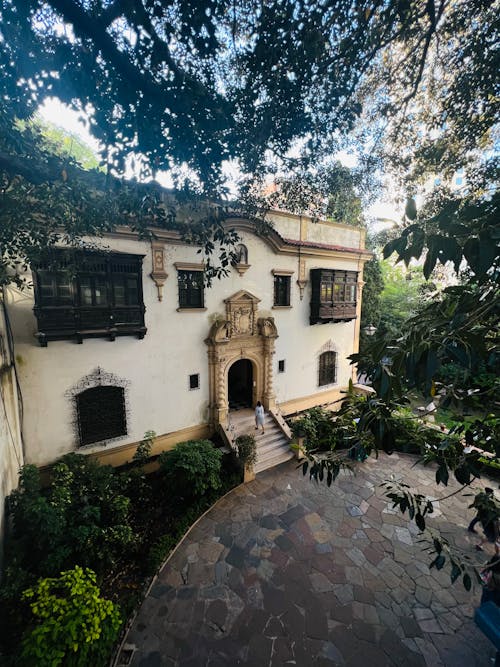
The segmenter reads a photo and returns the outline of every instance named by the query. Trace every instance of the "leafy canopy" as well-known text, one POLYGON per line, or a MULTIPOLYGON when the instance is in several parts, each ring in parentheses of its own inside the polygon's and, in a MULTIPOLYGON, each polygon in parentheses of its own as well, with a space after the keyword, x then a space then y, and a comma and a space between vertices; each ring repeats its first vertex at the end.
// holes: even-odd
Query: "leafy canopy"
MULTIPOLYGON (((236 4, 227 0, 184 0, 168 4, 143 0, 100 0, 90 3, 79 0, 32 0, 28 2, 5 1, 0 12, 1 45, 0 64, 2 96, 11 116, 27 117, 46 96, 56 96, 76 108, 91 110, 91 131, 102 142, 104 163, 123 174, 126 157, 132 152, 143 156, 144 175, 188 165, 208 194, 218 190, 223 180, 221 169, 223 160, 237 159, 244 173, 256 174, 271 153, 288 162, 290 148, 300 141, 303 159, 317 160, 319 155, 329 155, 340 133, 348 133, 362 114, 371 115, 370 133, 380 131, 380 118, 410 118, 404 129, 406 134, 432 109, 429 127, 447 127, 447 133, 461 133, 475 143, 489 130, 486 107, 499 103, 489 98, 494 91, 497 56, 494 4, 482 1, 416 0, 365 3, 359 0, 312 1, 307 3, 273 0, 264 4, 246 0, 236 4), (419 95, 419 111, 412 104, 419 95)), ((427 143, 423 140, 418 147, 425 158, 427 143)))

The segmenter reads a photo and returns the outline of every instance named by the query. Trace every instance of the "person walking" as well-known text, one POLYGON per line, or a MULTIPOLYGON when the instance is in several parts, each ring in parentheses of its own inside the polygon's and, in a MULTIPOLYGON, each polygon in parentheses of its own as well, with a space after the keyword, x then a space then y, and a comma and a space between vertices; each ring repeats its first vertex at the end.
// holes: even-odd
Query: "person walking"
POLYGON ((489 501, 494 498, 494 492, 492 488, 485 487, 484 491, 480 492, 475 496, 474 501, 470 507, 471 508, 475 508, 477 511, 476 515, 471 521, 467 529, 470 532, 476 532, 475 525, 480 522, 485 511, 488 511, 489 501))
POLYGON ((496 554, 498 555, 500 551, 500 508, 498 503, 495 498, 493 489, 486 487, 484 491, 475 496, 474 501, 470 507, 474 507, 477 511, 476 517, 469 523, 468 531, 472 532, 476 532, 474 527, 477 522, 480 522, 483 528, 484 536, 476 547, 477 551, 482 551, 483 545, 487 542, 494 544, 496 554))
POLYGON ((264 421, 265 417, 264 408, 260 401, 258 401, 255 410, 255 427, 256 431, 261 425, 262 429, 262 433, 264 433, 265 432, 264 427, 264 421))

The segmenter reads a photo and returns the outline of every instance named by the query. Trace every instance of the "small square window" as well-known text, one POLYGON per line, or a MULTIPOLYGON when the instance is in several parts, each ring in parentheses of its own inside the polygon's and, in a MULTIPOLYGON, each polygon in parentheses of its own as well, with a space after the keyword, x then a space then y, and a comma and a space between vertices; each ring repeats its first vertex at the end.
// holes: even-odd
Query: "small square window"
POLYGON ((278 372, 282 373, 285 372, 285 360, 279 360, 278 363, 278 372))
POLYGON ((189 388, 190 390, 199 389, 200 384, 199 383, 199 374, 193 374, 189 375, 189 388))

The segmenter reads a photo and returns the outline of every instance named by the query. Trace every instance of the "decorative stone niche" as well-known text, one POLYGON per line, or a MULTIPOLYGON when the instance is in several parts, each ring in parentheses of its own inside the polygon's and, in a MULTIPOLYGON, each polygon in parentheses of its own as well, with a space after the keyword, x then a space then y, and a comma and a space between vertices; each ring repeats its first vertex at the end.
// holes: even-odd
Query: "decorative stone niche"
POLYGON ((163 241, 151 241, 152 255, 152 261, 153 269, 150 275, 156 286, 157 287, 158 299, 161 303, 163 296, 163 287, 168 276, 165 270, 164 261, 165 263, 165 245, 163 241))

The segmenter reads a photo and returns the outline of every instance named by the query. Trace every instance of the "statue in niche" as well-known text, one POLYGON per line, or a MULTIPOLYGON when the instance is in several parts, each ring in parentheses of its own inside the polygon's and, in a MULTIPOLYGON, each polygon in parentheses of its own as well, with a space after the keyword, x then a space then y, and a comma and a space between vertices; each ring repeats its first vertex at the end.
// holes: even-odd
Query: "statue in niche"
POLYGON ((236 248, 237 260, 238 263, 244 264, 248 264, 248 251, 247 247, 243 244, 239 244, 236 248))

